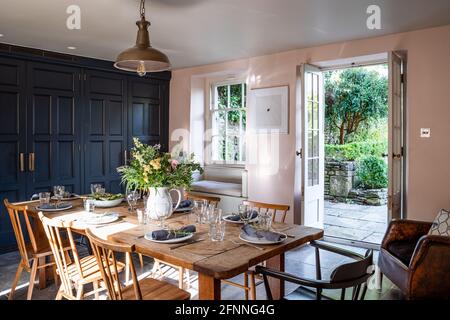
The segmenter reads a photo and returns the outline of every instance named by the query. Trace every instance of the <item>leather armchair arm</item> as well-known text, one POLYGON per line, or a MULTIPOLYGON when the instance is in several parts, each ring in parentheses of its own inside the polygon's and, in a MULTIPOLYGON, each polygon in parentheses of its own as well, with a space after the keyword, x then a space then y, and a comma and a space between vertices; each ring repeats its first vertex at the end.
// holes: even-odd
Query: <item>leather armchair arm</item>
POLYGON ((430 260, 430 259, 443 261, 441 262, 446 264, 447 266, 444 268, 440 266, 434 266, 437 268, 442 268, 445 270, 450 270, 450 237, 433 235, 426 235, 421 237, 417 244, 412 258, 410 263, 409 270, 416 270, 425 259, 430 260), (432 257, 430 256, 431 254, 436 256, 432 257), (446 257, 448 258, 446 261, 446 257))
POLYGON ((417 240, 428 233, 432 225, 432 222, 427 222, 408 220, 393 220, 389 225, 386 233, 383 239, 381 246, 382 248, 387 249, 388 244, 394 241, 410 241, 417 240))

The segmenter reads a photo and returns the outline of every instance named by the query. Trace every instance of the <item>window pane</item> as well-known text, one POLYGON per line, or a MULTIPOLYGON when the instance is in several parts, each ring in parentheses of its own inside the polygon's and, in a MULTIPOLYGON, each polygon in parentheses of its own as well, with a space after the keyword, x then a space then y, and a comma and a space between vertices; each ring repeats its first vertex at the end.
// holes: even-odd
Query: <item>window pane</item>
POLYGON ((240 139, 241 145, 241 161, 246 161, 246 142, 245 135, 243 138, 242 135, 240 139))
POLYGON ((306 99, 309 101, 311 101, 313 97, 312 86, 312 76, 314 76, 310 73, 306 73, 305 76, 305 83, 306 99))
POLYGON ((313 185, 318 185, 319 183, 319 159, 314 159, 313 179, 313 185))
POLYGON ((315 130, 315 131, 312 132, 312 139, 313 141, 312 154, 310 154, 310 156, 315 157, 319 157, 319 132, 315 130))
POLYGON ((224 137, 213 136, 212 141, 212 160, 215 161, 224 161, 225 159, 225 150, 226 152, 225 145, 225 141, 224 137))
POLYGON ((226 160, 231 162, 235 161, 239 161, 239 154, 240 150, 239 141, 240 140, 238 136, 227 136, 227 145, 226 160))
POLYGON ((313 104, 312 102, 308 102, 308 115, 307 113, 308 121, 308 129, 313 129, 313 119, 314 115, 313 108, 313 104))
POLYGON ((243 103, 242 102, 242 84, 238 84, 234 85, 231 85, 230 88, 230 108, 241 108, 243 103))
POLYGON ((240 114, 241 114, 239 110, 235 110, 237 111, 228 111, 228 130, 227 134, 230 135, 239 135, 240 133, 240 114))
POLYGON ((221 86, 217 87, 217 98, 218 108, 220 109, 227 108, 228 90, 228 86, 221 86))
POLYGON ((224 111, 218 111, 213 113, 212 130, 212 135, 217 135, 224 136, 225 134, 225 126, 226 112, 224 111))
POLYGON ((307 154, 308 158, 314 157, 313 156, 313 148, 314 144, 313 135, 313 131, 309 130, 308 133, 308 147, 307 154))
POLYGON ((319 80, 319 75, 315 74, 313 74, 313 100, 316 102, 318 102, 318 98, 319 80))
POLYGON ((247 86, 244 82, 243 86, 244 88, 244 103, 243 107, 246 107, 247 99, 247 86))
POLYGON ((313 128, 315 129, 319 129, 319 105, 318 103, 314 103, 313 106, 313 128))

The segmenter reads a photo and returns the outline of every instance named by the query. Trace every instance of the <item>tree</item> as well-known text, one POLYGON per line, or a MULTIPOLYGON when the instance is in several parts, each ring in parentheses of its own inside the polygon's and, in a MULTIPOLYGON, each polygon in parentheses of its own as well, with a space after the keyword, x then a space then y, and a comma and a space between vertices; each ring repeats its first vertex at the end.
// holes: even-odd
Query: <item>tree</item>
POLYGON ((387 117, 388 109, 387 103, 388 95, 388 85, 387 78, 375 71, 371 71, 363 68, 352 68, 341 71, 332 71, 325 74, 325 93, 326 117, 328 128, 332 133, 337 132, 339 137, 338 141, 341 145, 347 143, 350 135, 356 133, 363 125, 367 125, 372 120, 376 120, 382 118, 387 117))

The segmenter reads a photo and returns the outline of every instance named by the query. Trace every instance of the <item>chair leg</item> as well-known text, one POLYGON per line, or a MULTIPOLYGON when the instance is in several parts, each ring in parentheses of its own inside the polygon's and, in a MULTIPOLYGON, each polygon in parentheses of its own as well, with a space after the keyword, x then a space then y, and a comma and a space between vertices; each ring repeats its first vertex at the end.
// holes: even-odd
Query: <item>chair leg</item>
POLYGON ((37 275, 38 260, 37 258, 33 258, 32 266, 31 271, 29 285, 27 296, 27 300, 31 300, 34 287, 35 283, 36 273, 37 275))
POLYGON ((140 253, 138 253, 140 264, 141 268, 145 267, 144 266, 143 255, 140 253))
POLYGON ((367 290, 367 285, 365 284, 363 284, 363 288, 360 300, 364 300, 365 298, 365 297, 367 290))
POLYGON ((186 290, 189 290, 190 288, 190 273, 189 269, 185 269, 186 277, 186 290))
POLYGON ((23 264, 23 262, 21 261, 18 266, 15 277, 13 281, 8 299, 11 300, 13 300, 13 298, 15 291, 17 285, 24 267, 23 264))
POLYGON ((93 284, 93 288, 95 292, 94 291, 95 300, 99 300, 99 286, 98 281, 94 281, 93 284))
POLYGON ((180 289, 183 289, 184 285, 184 270, 186 270, 182 267, 179 267, 178 269, 179 277, 178 281, 178 285, 180 289))
POLYGON ((377 277, 376 276, 377 282, 377 289, 380 293, 382 290, 383 278, 383 274, 379 269, 378 267, 376 272, 378 272, 379 273, 377 277))
POLYGON ((58 277, 56 264, 52 266, 52 270, 55 284, 55 286, 58 286, 59 284, 59 277, 58 277))
POLYGON ((129 259, 129 255, 127 254, 126 253, 125 262, 125 283, 128 285, 130 277, 130 272, 131 268, 129 259))
POLYGON ((77 300, 81 300, 83 297, 84 286, 83 284, 79 284, 77 289, 76 298, 77 300))
POLYGON ((344 287, 341 292, 341 299, 342 301, 345 300, 345 296, 346 290, 344 287))
POLYGON ((64 284, 61 284, 58 290, 55 300, 60 300, 62 299, 63 289, 64 291, 63 285, 64 284))
POLYGON ((249 286, 248 282, 249 280, 249 276, 247 272, 243 274, 244 276, 244 284, 245 288, 244 293, 245 291, 245 300, 248 300, 249 298, 249 289, 248 291, 249 286))
POLYGON ((250 299, 252 300, 256 300, 256 286, 255 275, 252 271, 249 275, 250 279, 250 293, 251 291, 250 299))

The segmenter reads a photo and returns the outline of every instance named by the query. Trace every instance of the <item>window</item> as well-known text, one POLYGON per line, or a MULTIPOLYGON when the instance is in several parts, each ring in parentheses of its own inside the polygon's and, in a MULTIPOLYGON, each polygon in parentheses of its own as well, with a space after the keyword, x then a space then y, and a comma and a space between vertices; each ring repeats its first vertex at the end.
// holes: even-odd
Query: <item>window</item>
POLYGON ((234 82, 223 84, 213 84, 211 92, 211 126, 212 132, 211 163, 238 164, 243 164, 246 158, 245 151, 246 115, 246 84, 242 82, 234 82))

